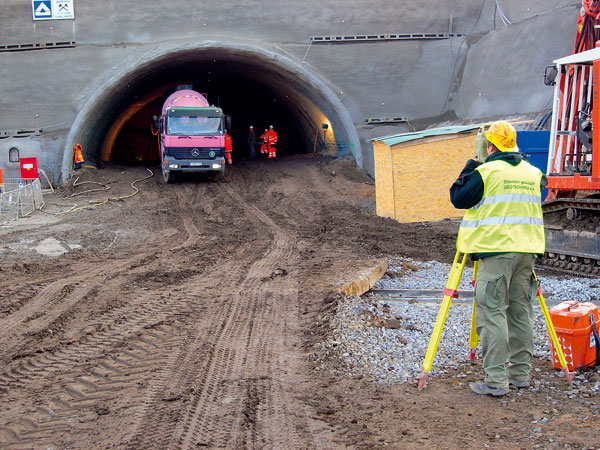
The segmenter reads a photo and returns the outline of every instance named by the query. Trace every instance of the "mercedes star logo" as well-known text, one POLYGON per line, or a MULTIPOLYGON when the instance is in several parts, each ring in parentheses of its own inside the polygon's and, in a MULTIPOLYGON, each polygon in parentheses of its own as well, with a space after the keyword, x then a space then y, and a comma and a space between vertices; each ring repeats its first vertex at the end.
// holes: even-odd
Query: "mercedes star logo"
POLYGON ((192 156, 194 157, 198 157, 200 153, 199 149, 197 148, 193 148, 191 151, 192 156))

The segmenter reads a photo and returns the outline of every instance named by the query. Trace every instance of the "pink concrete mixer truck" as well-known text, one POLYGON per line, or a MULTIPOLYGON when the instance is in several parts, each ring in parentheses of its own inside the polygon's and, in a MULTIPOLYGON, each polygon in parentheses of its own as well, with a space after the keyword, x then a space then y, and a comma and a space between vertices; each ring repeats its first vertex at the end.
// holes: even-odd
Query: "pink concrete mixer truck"
POLYGON ((175 179, 176 174, 184 172, 207 173, 213 173, 216 179, 223 179, 225 168, 225 153, 224 130, 230 128, 230 117, 224 115, 221 108, 210 106, 205 96, 191 89, 191 86, 179 86, 176 91, 167 98, 162 107, 162 114, 158 119, 155 115, 155 124, 159 130, 160 136, 160 154, 163 179, 167 183, 172 183, 175 179))

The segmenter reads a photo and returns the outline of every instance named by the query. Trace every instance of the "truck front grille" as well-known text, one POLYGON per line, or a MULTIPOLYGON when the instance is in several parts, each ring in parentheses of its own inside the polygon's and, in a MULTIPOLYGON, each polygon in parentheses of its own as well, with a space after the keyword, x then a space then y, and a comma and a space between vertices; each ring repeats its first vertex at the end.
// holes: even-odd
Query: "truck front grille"
POLYGON ((171 147, 165 149, 165 154, 171 156, 172 156, 176 159, 186 159, 190 160, 197 159, 211 159, 210 155, 213 151, 215 155, 213 159, 224 156, 225 152, 223 147, 214 147, 210 148, 200 147, 171 147))

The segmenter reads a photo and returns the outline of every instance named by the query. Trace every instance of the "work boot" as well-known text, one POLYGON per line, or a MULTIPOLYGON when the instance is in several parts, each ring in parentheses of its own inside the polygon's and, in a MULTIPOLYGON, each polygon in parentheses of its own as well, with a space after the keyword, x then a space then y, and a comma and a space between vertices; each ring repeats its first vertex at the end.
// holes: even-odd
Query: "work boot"
POLYGON ((509 384, 512 385, 518 389, 524 388, 528 388, 530 387, 530 383, 529 379, 518 380, 510 378, 509 379, 509 384))
POLYGON ((473 382, 469 384, 470 389, 477 394, 483 395, 502 396, 509 392, 509 387, 493 387, 488 385, 483 382, 473 382))

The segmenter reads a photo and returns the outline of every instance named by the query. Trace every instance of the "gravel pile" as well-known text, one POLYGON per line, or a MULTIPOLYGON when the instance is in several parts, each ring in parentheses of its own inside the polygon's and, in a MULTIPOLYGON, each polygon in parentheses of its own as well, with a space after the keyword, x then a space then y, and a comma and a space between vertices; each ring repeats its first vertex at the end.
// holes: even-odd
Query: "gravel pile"
MULTIPOLYGON (((334 357, 341 361, 340 367, 347 375, 373 378, 386 383, 400 384, 414 381, 418 378, 434 324, 440 307, 440 303, 424 303, 401 301, 392 301, 366 294, 362 297, 354 296, 346 297, 338 305, 336 314, 330 318, 331 333, 326 341, 317 345, 317 358, 334 357)), ((459 369, 469 358, 469 333, 472 308, 470 304, 453 303, 450 308, 430 375, 435 376, 453 369, 459 369)), ((451 265, 435 262, 419 262, 408 259, 397 259, 392 262, 385 277, 376 284, 375 288, 400 289, 444 289, 451 265)), ((548 277, 539 276, 545 298, 550 307, 565 300, 596 301, 600 298, 600 286, 598 280, 548 277)), ((537 301, 535 305, 534 357, 550 360, 550 352, 545 321, 537 301)), ((472 268, 465 268, 458 290, 471 290, 472 268)), ((600 383, 595 383, 589 390, 596 395, 600 389, 600 383)), ((551 373, 551 376, 564 376, 561 372, 551 373)), ((478 349, 477 359, 482 358, 478 349)), ((467 374, 460 374, 466 379, 467 374)))

